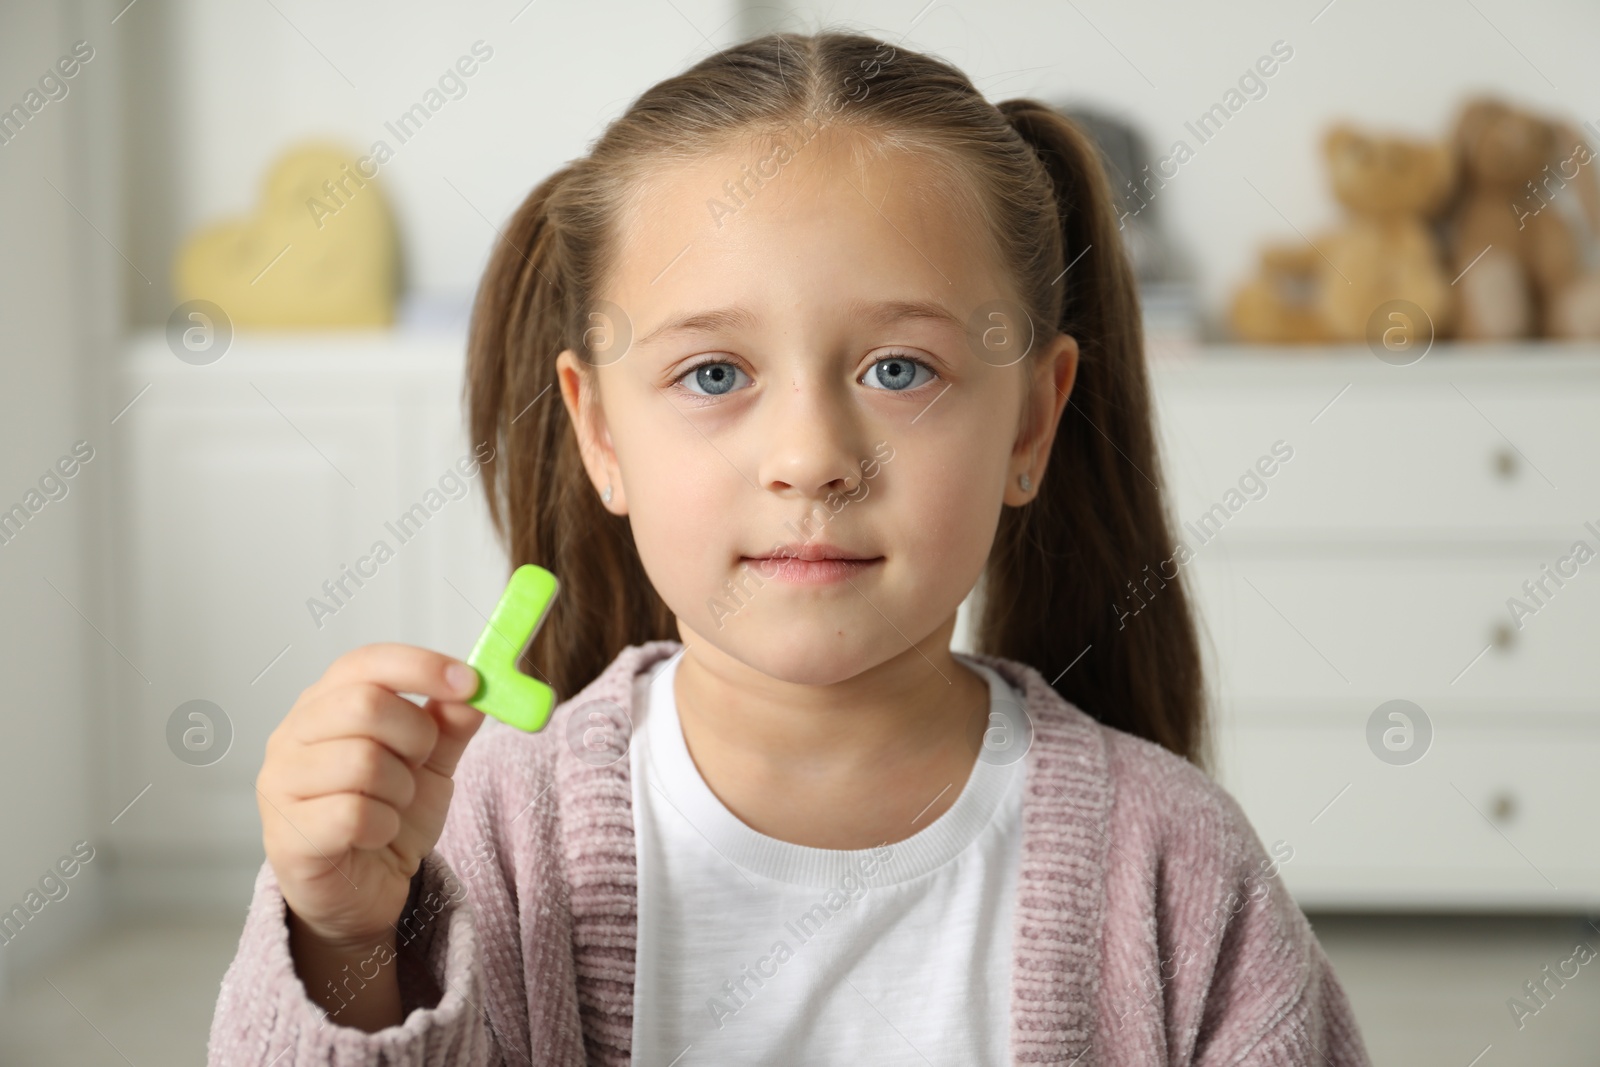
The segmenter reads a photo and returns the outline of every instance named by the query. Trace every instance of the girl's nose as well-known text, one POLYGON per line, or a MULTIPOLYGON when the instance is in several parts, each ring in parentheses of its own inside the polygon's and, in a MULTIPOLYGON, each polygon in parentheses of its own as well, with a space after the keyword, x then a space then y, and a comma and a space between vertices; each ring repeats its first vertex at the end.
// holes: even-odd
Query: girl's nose
POLYGON ((768 397, 771 408, 759 414, 760 438, 759 487, 778 492, 792 491, 808 497, 824 497, 831 492, 846 492, 854 486, 860 475, 857 443, 862 436, 843 397, 832 396, 825 387, 805 381, 779 397, 768 397))

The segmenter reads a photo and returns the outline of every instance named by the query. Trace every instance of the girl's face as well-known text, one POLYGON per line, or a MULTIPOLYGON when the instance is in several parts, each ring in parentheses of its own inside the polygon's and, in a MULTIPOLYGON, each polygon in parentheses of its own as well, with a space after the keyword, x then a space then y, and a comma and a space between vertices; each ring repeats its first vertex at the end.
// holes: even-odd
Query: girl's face
POLYGON ((1036 493, 1077 364, 1072 337, 1040 338, 1030 348, 985 348, 968 334, 999 339, 1015 318, 987 316, 995 302, 1016 299, 954 198, 941 191, 914 158, 897 154, 861 169, 826 129, 780 165, 764 150, 734 151, 657 175, 623 226, 623 249, 608 292, 619 346, 585 369, 570 349, 558 358, 559 379, 597 492, 612 485, 611 512, 628 515, 644 567, 690 646, 709 645, 771 678, 807 685, 835 684, 907 653, 946 659, 955 611, 982 574, 1003 505, 1022 505, 1036 493), (779 557, 809 550, 842 553, 862 561, 845 565, 781 563, 779 557), (1033 375, 1034 437, 1024 438, 1028 375, 1033 375), (940 642, 911 650, 942 630, 940 642), (1018 485, 1024 471, 1035 490, 1018 485))

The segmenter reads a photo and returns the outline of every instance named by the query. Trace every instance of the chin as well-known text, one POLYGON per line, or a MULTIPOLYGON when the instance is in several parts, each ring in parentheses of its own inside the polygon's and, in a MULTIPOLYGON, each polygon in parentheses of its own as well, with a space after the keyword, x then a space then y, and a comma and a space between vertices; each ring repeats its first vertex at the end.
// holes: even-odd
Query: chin
POLYGON ((892 644, 877 632, 862 633, 858 624, 835 625, 820 619, 813 623, 776 622, 770 629, 751 626, 743 632, 721 632, 705 637, 726 655, 771 678, 796 685, 823 686, 845 681, 890 659, 905 648, 905 641, 891 631, 892 644))

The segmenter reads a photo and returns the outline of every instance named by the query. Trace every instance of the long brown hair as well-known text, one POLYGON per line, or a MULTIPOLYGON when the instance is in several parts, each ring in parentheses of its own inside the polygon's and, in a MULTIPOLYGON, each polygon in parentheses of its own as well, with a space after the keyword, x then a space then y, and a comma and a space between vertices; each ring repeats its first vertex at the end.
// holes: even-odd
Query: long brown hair
POLYGON ((987 231, 1032 320, 1077 338, 1080 362, 1037 498, 1022 507, 1004 507, 983 580, 976 649, 1035 666, 1063 697, 1099 720, 1201 763, 1206 719, 1200 650, 1182 575, 1151 577, 1175 556, 1153 426, 1137 294, 1098 151, 1080 127, 1042 102, 1024 98, 991 105, 958 68, 856 32, 772 33, 716 53, 648 90, 596 140, 589 153, 542 181, 517 209, 495 249, 479 289, 471 323, 466 394, 472 440, 496 445, 482 473, 491 519, 514 564, 534 561, 558 574, 564 589, 528 654, 535 669, 566 699, 584 687, 627 645, 678 637, 673 616, 647 578, 627 520, 601 506, 581 462, 577 438, 556 386, 555 359, 564 348, 589 353, 591 317, 617 246, 616 222, 652 169, 714 151, 753 136, 817 126, 819 117, 895 145, 920 147, 965 178, 987 231))

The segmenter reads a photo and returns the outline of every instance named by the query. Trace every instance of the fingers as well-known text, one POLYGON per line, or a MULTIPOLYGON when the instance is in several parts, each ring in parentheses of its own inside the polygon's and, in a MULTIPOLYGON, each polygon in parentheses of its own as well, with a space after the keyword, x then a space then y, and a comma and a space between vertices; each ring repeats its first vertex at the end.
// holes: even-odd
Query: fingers
MULTIPOLYGON (((400 833, 386 846, 403 862, 408 877, 414 873, 423 856, 433 848, 439 836, 442 824, 425 823, 412 817, 402 817, 400 833)), ((417 793, 412 807, 438 811, 442 814, 448 810, 453 794, 453 783, 451 779, 424 770, 417 773, 417 793)))
POLYGON ((401 820, 397 811, 387 803, 356 793, 339 793, 298 802, 277 813, 289 824, 289 831, 280 836, 283 847, 308 857, 340 857, 350 849, 381 849, 395 839, 401 830, 401 820))
POLYGON ((419 863, 439 837, 452 791, 451 779, 426 764, 452 769, 483 716, 465 704, 482 684, 473 668, 442 654, 404 644, 377 644, 356 649, 337 659, 317 682, 305 690, 268 740, 266 756, 256 784, 266 852, 291 910, 310 926, 328 930, 371 929, 393 921, 419 863), (400 694, 426 696, 427 709, 400 694))
POLYGON ((339 657, 312 689, 317 690, 338 688, 354 683, 375 683, 395 693, 412 693, 444 701, 467 701, 475 695, 480 682, 476 671, 461 661, 428 649, 400 643, 376 643, 357 648, 339 657))
POLYGON ((355 737, 343 737, 305 746, 299 759, 270 767, 266 776, 268 792, 294 802, 340 793, 358 793, 387 804, 401 812, 411 804, 418 786, 413 771, 387 747, 373 740, 355 737))
POLYGON ((425 764, 426 768, 446 777, 452 777, 463 751, 486 717, 484 713, 465 703, 446 702, 430 699, 423 710, 431 716, 437 725, 438 735, 433 749, 425 764))
POLYGON ((365 739, 381 744, 410 766, 419 766, 429 759, 439 737, 440 728, 436 717, 414 703, 373 682, 356 681, 337 689, 325 689, 307 703, 288 733, 292 741, 302 746, 313 746, 338 739, 365 739))

